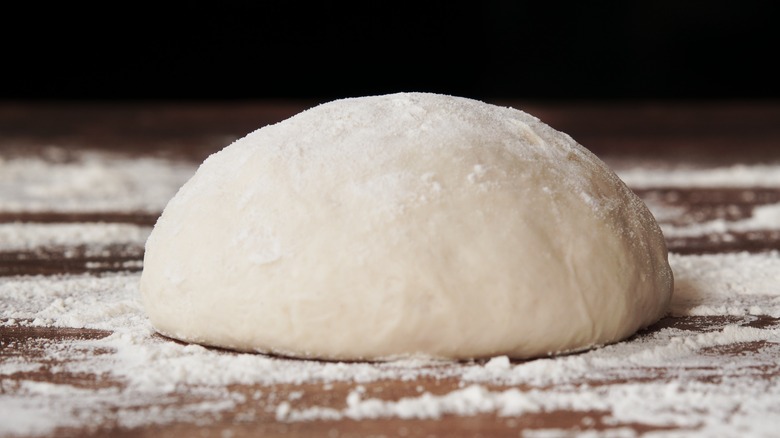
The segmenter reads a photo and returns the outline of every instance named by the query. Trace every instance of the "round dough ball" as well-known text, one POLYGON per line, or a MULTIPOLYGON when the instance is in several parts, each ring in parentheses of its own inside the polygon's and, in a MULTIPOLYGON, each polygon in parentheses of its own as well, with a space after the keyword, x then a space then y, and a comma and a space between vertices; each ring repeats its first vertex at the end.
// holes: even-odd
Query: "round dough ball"
POLYGON ((279 123, 260 128, 209 157, 168 204, 148 239, 141 282, 142 301, 154 327, 162 334, 185 341, 238 350, 334 360, 386 360, 414 356, 461 359, 506 355, 515 359, 581 350, 622 340, 665 315, 674 284, 663 235, 645 204, 599 159, 564 133, 558 132, 527 113, 466 98, 428 93, 400 93, 337 100, 315 106, 279 123))

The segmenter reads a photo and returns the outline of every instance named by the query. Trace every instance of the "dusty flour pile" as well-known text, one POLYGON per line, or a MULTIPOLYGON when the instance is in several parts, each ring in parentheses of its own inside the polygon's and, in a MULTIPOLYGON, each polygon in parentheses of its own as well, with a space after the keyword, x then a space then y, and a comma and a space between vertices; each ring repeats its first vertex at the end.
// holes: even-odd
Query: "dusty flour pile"
MULTIPOLYGON (((62 426, 88 427, 110 422, 129 427, 177 421, 211 422, 222 413, 258 398, 260 413, 247 415, 238 421, 251 421, 257 415, 270 415, 283 422, 336 419, 421 418, 489 413, 507 417, 560 410, 609 413, 601 421, 615 426, 610 436, 633 436, 631 430, 619 426, 634 423, 692 429, 683 436, 767 436, 775 433, 780 419, 780 381, 776 378, 756 378, 778 368, 776 358, 780 356, 780 332, 775 325, 761 324, 762 318, 780 318, 780 253, 768 252, 669 257, 677 280, 672 315, 711 318, 708 330, 665 327, 630 340, 582 354, 517 363, 498 356, 483 364, 410 361, 377 364, 304 361, 249 354, 234 354, 176 343, 157 337, 141 309, 138 291, 139 274, 0 277, 0 320, 6 329, 17 326, 85 328, 111 331, 101 339, 27 340, 42 356, 29 360, 13 355, 0 355, 0 436, 47 434, 62 426), (383 379, 410 380, 422 377, 458 379, 460 387, 438 396, 421 389, 419 395, 393 400, 378 399, 363 386, 383 379), (328 406, 298 406, 299 392, 268 398, 274 384, 337 383, 352 385, 341 409, 328 406), (107 384, 95 387, 17 377, 38 372, 66 375, 96 375, 107 384), (252 395, 229 389, 231 384, 268 386, 252 395), (736 345, 754 345, 755 353, 740 355, 721 354, 736 345), (184 392, 192 402, 179 403, 184 392)), ((91 158, 60 165, 27 159, 0 161, 0 211, 50 211, 54 205, 70 211, 159 210, 195 167, 150 161, 91 158), (89 178, 105 183, 102 190, 91 192, 89 178), (68 188, 57 185, 59 179, 76 178, 68 188), (50 197, 48 189, 57 186, 60 194, 50 197)), ((27 250, 54 245, 140 244, 149 231, 142 227, 86 223, 44 225, 0 224, 0 251, 27 250)), ((700 172, 687 179, 681 175, 674 185, 726 185, 736 177, 780 187, 766 168, 736 168, 700 172)), ((670 185, 659 170, 648 169, 627 174, 636 186, 670 185)), ((772 205, 766 211, 731 227, 779 228, 772 205)), ((558 436, 560 431, 538 430, 527 436, 558 436)), ((683 232, 695 235, 706 229, 692 226, 683 232)), ((10 352, 15 347, 3 338, 1 348, 10 352)))
POLYGON ((108 243, 114 244, 143 246, 151 231, 151 227, 140 226, 129 224, 105 223, 77 223, 55 224, 21 223, 0 223, 0 250, 5 251, 24 251, 34 250, 38 248, 83 245, 93 247, 103 246, 108 243))
POLYGON ((780 166, 775 164, 759 165, 751 165, 739 164, 714 168, 705 168, 687 165, 674 168, 645 167, 628 164, 615 163, 614 168, 624 182, 632 188, 679 187, 780 187, 780 166))
POLYGON ((134 211, 159 212, 178 189, 194 172, 194 164, 149 157, 141 158, 87 151, 78 153, 66 160, 62 158, 66 152, 53 146, 46 153, 49 159, 22 156, 10 158, 0 157, 0 212, 65 212, 134 211))

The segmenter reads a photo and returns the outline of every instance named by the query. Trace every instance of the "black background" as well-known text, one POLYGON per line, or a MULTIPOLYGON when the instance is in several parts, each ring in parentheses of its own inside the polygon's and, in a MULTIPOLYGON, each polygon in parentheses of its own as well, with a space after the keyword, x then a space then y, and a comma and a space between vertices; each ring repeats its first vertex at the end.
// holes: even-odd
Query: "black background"
POLYGON ((777 17, 770 2, 679 1, 630 2, 503 2, 333 3, 218 3, 195 6, 185 3, 165 10, 160 3, 100 3, 88 9, 52 8, 36 4, 32 8, 4 11, 0 33, 4 49, 0 71, 0 99, 241 99, 286 98, 325 99, 400 91, 431 91, 479 98, 566 99, 758 99, 779 98, 777 17))

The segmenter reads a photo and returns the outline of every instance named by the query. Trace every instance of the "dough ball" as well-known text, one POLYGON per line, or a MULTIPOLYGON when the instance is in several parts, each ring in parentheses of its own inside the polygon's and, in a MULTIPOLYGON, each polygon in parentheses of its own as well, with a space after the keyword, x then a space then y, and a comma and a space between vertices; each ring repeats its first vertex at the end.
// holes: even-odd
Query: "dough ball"
POLYGON ((557 131, 525 112, 466 98, 428 93, 400 93, 335 100, 313 107, 279 123, 260 128, 210 156, 167 205, 148 239, 141 282, 143 305, 159 333, 184 341, 245 351, 334 360, 387 360, 412 356, 463 359, 505 355, 518 359, 580 350, 622 340, 665 315, 674 284, 663 235, 645 204, 599 159, 567 135, 557 131))

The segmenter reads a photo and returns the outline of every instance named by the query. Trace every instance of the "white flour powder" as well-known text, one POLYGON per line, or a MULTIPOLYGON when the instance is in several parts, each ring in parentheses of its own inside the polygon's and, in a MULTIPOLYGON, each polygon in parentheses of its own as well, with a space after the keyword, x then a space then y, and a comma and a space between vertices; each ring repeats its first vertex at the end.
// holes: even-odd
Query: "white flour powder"
POLYGON ((633 188, 678 187, 780 187, 780 165, 752 165, 738 164, 715 168, 705 168, 689 166, 682 166, 671 169, 667 167, 645 167, 631 163, 616 163, 613 167, 616 172, 627 185, 633 188))
POLYGON ((77 223, 55 224, 17 223, 0 223, 0 251, 30 251, 39 248, 81 245, 88 246, 104 246, 110 244, 117 244, 143 246, 151 231, 151 227, 112 223, 77 223))
MULTIPOLYGON (((160 212, 182 184, 194 173, 197 166, 190 163, 153 158, 134 158, 98 152, 81 152, 71 161, 48 161, 30 157, 0 158, 0 212, 64 212, 127 211, 160 212)), ((50 156, 64 153, 53 147, 50 156)))

